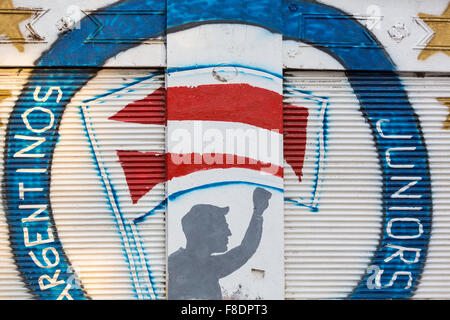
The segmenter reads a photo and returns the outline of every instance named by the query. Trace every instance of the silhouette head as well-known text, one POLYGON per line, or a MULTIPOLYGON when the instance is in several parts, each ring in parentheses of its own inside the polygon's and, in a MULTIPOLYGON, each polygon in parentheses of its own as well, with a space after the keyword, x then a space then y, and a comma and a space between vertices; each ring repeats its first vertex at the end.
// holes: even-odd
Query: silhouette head
POLYGON ((203 204, 198 205, 194 205, 188 213, 181 220, 183 230, 185 234, 187 242, 187 246, 194 248, 203 248, 209 252, 207 253, 217 253, 227 251, 228 239, 231 233, 225 217, 229 210, 229 206, 223 208, 211 205, 203 204))

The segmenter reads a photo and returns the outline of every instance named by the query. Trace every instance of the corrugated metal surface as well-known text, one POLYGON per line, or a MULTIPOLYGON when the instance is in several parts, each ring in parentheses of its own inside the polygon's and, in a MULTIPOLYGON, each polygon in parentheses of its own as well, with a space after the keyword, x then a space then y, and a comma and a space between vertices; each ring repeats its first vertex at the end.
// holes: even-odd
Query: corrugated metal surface
MULTIPOLYGON (((72 99, 65 110, 59 129, 59 139, 54 152, 51 169, 50 197, 54 222, 53 227, 87 297, 99 299, 165 298, 166 240, 164 209, 159 210, 139 224, 135 223, 136 218, 161 203, 165 197, 165 188, 163 183, 153 188, 152 193, 145 195, 147 183, 164 180, 165 164, 163 156, 152 162, 150 167, 140 155, 119 157, 118 152, 122 150, 134 152, 165 152, 165 104, 164 75, 154 70, 94 70, 79 70, 80 75, 85 76, 88 72, 91 79, 72 99), (130 201, 135 192, 142 195, 139 201, 130 201)), ((0 235, 2 259, 0 271, 0 298, 21 298, 30 297, 20 280, 9 241, 5 216, 2 212, 0 235)), ((4 136, 7 122, 6 117, 22 89, 33 88, 33 80, 22 87, 31 70, 0 70, 0 89, 11 91, 11 97, 3 101, 1 112, 3 125, 1 131, 4 136)), ((42 76, 57 76, 61 71, 55 69, 42 72, 42 76)), ((20 248, 14 248, 17 259, 29 253, 20 248)), ((57 84, 63 88, 70 85, 70 78, 64 84, 64 78, 57 84)), ((14 217, 9 216, 10 224, 14 217)), ((35 266, 30 266, 31 273, 35 266)))
MULTIPOLYGON (((384 230, 382 194, 382 175, 373 133, 360 108, 360 104, 348 80, 348 73, 334 72, 308 72, 286 71, 284 95, 285 109, 285 158, 302 163, 303 157, 300 146, 306 142, 302 181, 298 181, 294 166, 285 165, 285 196, 287 200, 285 207, 286 299, 317 298, 344 298, 349 296, 361 280, 372 260, 384 230), (314 198, 318 206, 310 207, 292 200, 311 196, 311 185, 314 185, 314 198), (320 101, 324 101, 326 110, 324 116, 317 116, 320 101), (325 156, 318 156, 321 143, 325 156)), ((404 74, 401 80, 408 92, 409 99, 420 122, 428 149, 433 191, 433 227, 423 274, 418 284, 415 298, 441 298, 450 297, 448 271, 450 267, 450 240, 448 195, 450 183, 448 156, 449 133, 444 126, 449 111, 441 99, 450 95, 450 78, 443 76, 418 77, 412 74, 404 74)), ((403 112, 397 101, 401 95, 397 85, 381 75, 367 74, 358 79, 360 87, 365 89, 381 110, 399 114, 403 112)), ((419 155, 413 152, 401 158, 402 163, 419 155)), ((423 194, 426 199, 431 194, 423 194)))
POLYGON ((418 77, 408 75, 402 76, 403 82, 408 90, 409 98, 414 106, 421 123, 428 149, 432 182, 433 214, 433 221, 426 263, 421 279, 414 298, 421 299, 450 299, 450 293, 450 173, 450 131, 448 125, 450 111, 449 107, 450 87, 450 79, 449 74, 437 74, 418 77))
POLYGON ((359 104, 346 78, 343 73, 287 72, 285 76, 284 90, 285 116, 285 131, 300 123, 298 117, 294 116, 293 109, 308 110, 308 121, 304 123, 304 118, 300 119, 306 126, 307 136, 301 133, 291 138, 285 139, 285 159, 292 156, 291 145, 301 145, 305 141, 297 141, 306 138, 306 154, 304 161, 301 184, 290 166, 285 167, 285 199, 295 199, 300 195, 307 198, 313 192, 317 206, 313 208, 285 202, 285 235, 286 299, 345 297, 357 283, 363 273, 378 242, 381 219, 381 204, 378 192, 381 182, 376 153, 369 127, 359 111, 359 104), (323 107, 327 109, 321 113, 315 97, 323 97, 327 101, 323 107), (317 179, 315 186, 310 185, 317 179))
MULTIPOLYGON (((159 184, 136 202, 131 201, 130 181, 136 180, 134 192, 146 193, 146 184, 140 185, 141 174, 148 175, 147 158, 134 155, 118 158, 117 150, 146 153, 165 151, 165 121, 164 90, 164 76, 153 70, 106 70, 75 70, 71 74, 91 78, 71 100, 64 113, 59 129, 59 137, 53 157, 50 190, 54 226, 64 250, 87 296, 96 299, 165 298, 166 242, 165 211, 161 208, 135 226, 138 236, 126 242, 121 232, 121 226, 113 210, 105 181, 109 181, 119 199, 125 224, 162 203, 165 198, 165 184, 159 184), (125 177, 124 162, 132 174, 125 177)), ((359 283, 371 263, 383 232, 382 172, 372 129, 361 111, 361 105, 349 81, 348 73, 334 72, 286 71, 284 87, 285 164, 285 270, 287 299, 320 298, 347 298, 359 283)), ((448 199, 450 188, 448 101, 450 94, 450 78, 445 75, 425 75, 403 74, 401 78, 422 129, 429 157, 433 195, 433 225, 425 265, 413 298, 450 298, 450 207, 448 199)), ((24 299, 34 297, 25 285, 16 264, 29 252, 11 244, 4 202, 0 216, 0 299, 24 299)), ((27 82, 32 70, 4 69, 0 73, 0 142, 3 150, 10 114, 22 91, 35 87, 33 81, 27 82)), ((395 98, 385 93, 397 91, 397 86, 383 76, 369 75, 360 76, 360 81, 380 104, 381 109, 397 113, 395 98)), ((164 181, 165 167, 162 159, 151 163, 153 175, 146 179, 145 183, 164 181)), ((62 70, 42 70, 42 75, 64 75, 62 70)), ((3 183, 0 187, 4 194, 9 192, 3 183)), ((62 79, 61 87, 70 84, 62 79)))
MULTIPOLYGON (((9 240, 8 226, 3 205, 0 208, 0 288, 0 299, 27 299, 32 297, 25 288, 18 271, 14 263, 14 259, 9 240)), ((29 70, 25 71, 17 69, 8 69, 0 71, 0 139, 1 149, 0 156, 0 163, 3 169, 3 160, 6 128, 8 122, 9 114, 14 106, 14 102, 21 91, 29 75, 29 70)), ((1 184, 0 189, 3 194, 3 184, 1 184)), ((2 171, 2 179, 3 177, 3 170, 2 171)))

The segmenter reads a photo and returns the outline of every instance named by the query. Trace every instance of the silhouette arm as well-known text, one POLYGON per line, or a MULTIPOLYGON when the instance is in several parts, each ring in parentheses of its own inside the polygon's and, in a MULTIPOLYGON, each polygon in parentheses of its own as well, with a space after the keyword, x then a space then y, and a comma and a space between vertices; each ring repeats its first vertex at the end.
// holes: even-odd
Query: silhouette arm
POLYGON ((223 254, 214 256, 214 263, 220 279, 232 273, 244 265, 254 254, 259 246, 262 235, 263 221, 262 212, 255 210, 251 219, 249 226, 243 239, 240 245, 223 254))

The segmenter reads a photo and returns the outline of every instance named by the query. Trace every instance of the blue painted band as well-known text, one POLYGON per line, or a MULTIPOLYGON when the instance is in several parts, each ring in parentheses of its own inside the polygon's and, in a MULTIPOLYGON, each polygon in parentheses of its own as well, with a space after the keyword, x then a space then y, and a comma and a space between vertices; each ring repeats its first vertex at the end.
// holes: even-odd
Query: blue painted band
POLYGON ((61 119, 66 106, 75 92, 94 74, 93 70, 74 71, 70 70, 40 70, 34 70, 34 72, 11 113, 7 133, 4 167, 4 182, 6 193, 6 215, 8 222, 12 249, 17 266, 28 288, 37 298, 45 300, 55 300, 60 296, 70 283, 68 294, 74 299, 83 299, 85 295, 81 287, 75 285, 77 281, 68 259, 59 240, 52 213, 50 199, 51 165, 54 151, 58 138, 58 130, 61 119), (36 220, 24 221, 37 211, 38 206, 45 206, 45 210, 36 216, 36 220), (45 99, 46 93, 51 92, 46 101, 42 102, 36 101, 35 90, 41 86, 37 99, 45 99), (49 91, 53 87, 60 87, 63 95, 58 103, 58 90, 49 91), (45 172, 33 173, 23 171, 25 169, 43 169, 45 172), (27 152, 28 147, 39 141, 43 142, 27 152), (47 131, 39 132, 52 124, 51 117, 53 117, 53 124, 47 131), (44 262, 47 258, 51 263, 44 262))
POLYGON ((419 120, 410 104, 402 84, 395 73, 379 74, 351 73, 348 78, 361 104, 361 109, 373 130, 382 172, 382 200, 383 220, 381 238, 368 270, 349 298, 356 299, 403 299, 411 297, 423 271, 430 239, 432 216, 431 181, 427 151, 419 120), (400 156, 393 151, 388 159, 387 152, 396 148, 410 148, 411 157, 400 156), (387 82, 390 89, 378 94, 370 90, 375 86, 379 89, 386 85, 387 82), (416 260, 416 253, 420 254, 416 260), (399 163, 403 166, 398 168, 399 163))

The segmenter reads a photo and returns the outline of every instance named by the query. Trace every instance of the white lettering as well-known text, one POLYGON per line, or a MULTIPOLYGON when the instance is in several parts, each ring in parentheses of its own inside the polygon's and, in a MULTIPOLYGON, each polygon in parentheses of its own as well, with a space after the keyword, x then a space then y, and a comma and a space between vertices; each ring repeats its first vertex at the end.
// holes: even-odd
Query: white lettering
MULTIPOLYGON (((415 218, 394 218, 389 221, 387 225, 387 232, 390 237, 397 239, 412 239, 419 238, 423 233, 423 226, 419 220, 415 218), (418 232, 414 235, 407 235, 401 236, 392 234, 392 230, 393 224, 398 221, 406 222, 405 221, 416 223, 418 227, 418 232)), ((406 228, 402 227, 402 230, 406 228)))
POLYGON ((382 129, 381 124, 385 122, 389 123, 391 121, 388 119, 382 119, 378 121, 377 120, 376 127, 378 132, 382 138, 389 139, 412 139, 413 136, 411 135, 385 135, 382 129))
POLYGON ((40 102, 46 102, 53 92, 55 90, 59 91, 58 92, 58 96, 56 100, 56 102, 58 102, 59 103, 62 97, 63 93, 60 87, 52 87, 49 89, 44 97, 45 98, 39 98, 38 96, 40 92, 41 88, 41 86, 38 86, 34 92, 34 100, 40 102))
POLYGON ((28 140, 33 140, 37 142, 35 142, 29 146, 19 151, 14 154, 14 157, 25 158, 30 158, 34 157, 37 158, 41 158, 45 156, 44 154, 27 154, 28 151, 32 150, 40 145, 46 141, 47 140, 43 137, 36 137, 20 135, 15 135, 14 137, 15 139, 28 140))
POLYGON ((58 282, 59 273, 60 275, 60 270, 56 270, 56 271, 53 277, 51 277, 48 275, 42 275, 39 279, 39 285, 41 289, 41 290, 45 290, 61 285, 65 283, 64 280, 59 280, 58 282), (48 284, 44 284, 44 280, 48 280, 48 284))
POLYGON ((23 182, 22 182, 20 183, 19 184, 19 195, 21 200, 24 200, 25 198, 25 193, 28 192, 42 192, 43 190, 43 188, 25 188, 23 182))
POLYGON ((390 148, 386 150, 385 155, 386 161, 389 167, 394 168, 414 168, 414 164, 392 164, 391 159, 391 152, 408 151, 412 151, 416 150, 416 147, 400 147, 396 148, 390 148))
POLYGON ((46 264, 47 265, 43 265, 37 258, 33 251, 30 251, 29 254, 36 265, 41 268, 51 268, 55 267, 59 264, 60 260, 59 255, 56 249, 52 247, 48 247, 42 250, 42 256, 46 264), (49 250, 52 252, 56 260, 52 263, 48 257, 47 254, 49 250))
POLYGON ((397 251, 383 261, 388 262, 390 261, 396 257, 399 256, 401 260, 407 264, 411 264, 416 263, 419 261, 421 249, 413 248, 408 248, 406 247, 389 244, 385 247, 390 248, 397 249, 397 251), (413 261, 409 260, 404 257, 404 252, 406 251, 415 252, 415 257, 413 261))
POLYGON ((402 181, 407 180, 412 181, 397 191, 393 194, 392 193, 391 198, 415 198, 417 199, 422 197, 422 195, 401 194, 410 188, 418 183, 418 181, 422 180, 422 178, 420 177, 391 177, 391 180, 398 180, 402 181))
POLYGON ((39 107, 35 107, 30 109, 29 109, 24 113, 22 115, 23 121, 27 128, 27 129, 36 133, 42 133, 52 128, 54 124, 54 114, 49 110, 45 108, 39 107), (28 117, 31 113, 35 111, 35 110, 39 110, 49 115, 49 123, 44 127, 39 129, 33 128, 29 121, 28 117))
POLYGON ((39 245, 54 242, 54 239, 53 234, 51 228, 48 228, 47 231, 48 238, 43 240, 42 236, 40 233, 36 233, 36 241, 30 241, 29 237, 29 233, 28 228, 24 227, 23 229, 24 233, 24 237, 25 245, 26 247, 30 247, 39 245))
POLYGON ((73 299, 70 294, 69 291, 71 289, 71 285, 72 284, 68 283, 65 288, 58 297, 57 300, 63 300, 63 298, 66 298, 68 300, 73 300, 73 299))
POLYGON ((37 209, 37 211, 36 211, 28 217, 22 219, 22 223, 32 222, 41 221, 46 221, 50 218, 48 216, 42 217, 37 217, 46 210, 48 206, 46 205, 19 205, 19 209, 23 210, 32 209, 37 209))

